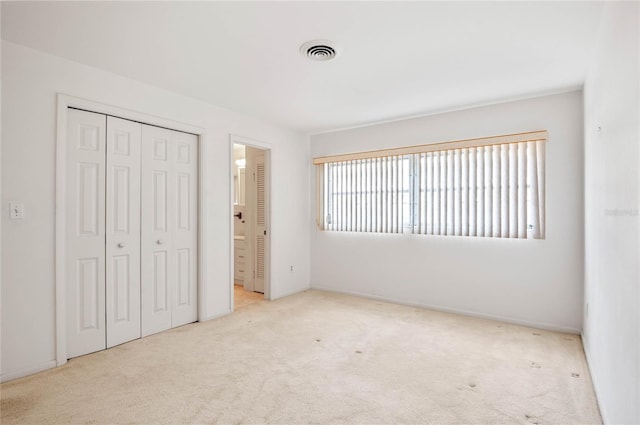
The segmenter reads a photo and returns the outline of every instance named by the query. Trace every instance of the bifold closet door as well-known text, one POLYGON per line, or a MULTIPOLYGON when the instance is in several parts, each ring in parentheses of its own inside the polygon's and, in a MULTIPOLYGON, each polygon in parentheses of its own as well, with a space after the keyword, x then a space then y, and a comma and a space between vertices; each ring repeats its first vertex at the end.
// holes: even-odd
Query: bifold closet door
POLYGON ((109 116, 107 120, 106 191, 106 331, 107 348, 141 337, 140 290, 140 222, 141 182, 140 177, 141 145, 141 124, 109 116))
POLYGON ((141 124, 90 112, 68 109, 67 165, 66 224, 66 268, 67 356, 74 357, 111 347, 140 337, 140 158, 141 124))
POLYGON ((105 297, 105 216, 106 116, 79 110, 68 109, 66 160, 66 213, 65 228, 66 318, 67 348, 68 357, 74 357, 106 348, 105 297))
POLYGON ((65 223, 67 339, 67 357, 74 357, 111 347, 144 336, 197 320, 197 171, 198 145, 196 136, 90 112, 68 109, 68 132, 66 152, 66 219, 65 223))
POLYGON ((142 125, 142 218, 141 245, 142 307, 142 336, 148 335, 197 320, 197 170, 197 136, 156 127, 142 125))
POLYGON ((197 268, 197 239, 198 212, 197 197, 198 189, 197 185, 198 179, 198 149, 197 136, 172 130, 172 136, 174 161, 173 163, 175 191, 175 202, 173 208, 175 212, 173 232, 173 248, 175 255, 175 284, 173 288, 172 319, 172 327, 183 325, 197 320, 197 281, 198 277, 197 268))
POLYGON ((173 220, 173 211, 172 207, 174 194, 170 187, 172 178, 171 163, 169 159, 171 140, 171 130, 144 125, 142 131, 142 183, 145 188, 142 193, 142 211, 143 217, 141 225, 141 265, 142 287, 141 295, 142 321, 142 335, 145 336, 171 328, 171 312, 170 277, 173 272, 173 252, 171 248, 171 237, 170 224, 173 220))

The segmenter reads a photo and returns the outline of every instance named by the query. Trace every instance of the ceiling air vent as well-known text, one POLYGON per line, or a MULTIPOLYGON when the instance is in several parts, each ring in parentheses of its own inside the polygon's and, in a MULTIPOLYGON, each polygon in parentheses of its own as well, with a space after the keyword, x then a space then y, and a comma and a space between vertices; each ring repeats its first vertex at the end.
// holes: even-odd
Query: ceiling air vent
POLYGON ((313 40, 303 44, 300 48, 300 51, 302 55, 312 60, 317 61, 327 61, 333 59, 337 54, 337 50, 333 43, 327 40, 313 40))

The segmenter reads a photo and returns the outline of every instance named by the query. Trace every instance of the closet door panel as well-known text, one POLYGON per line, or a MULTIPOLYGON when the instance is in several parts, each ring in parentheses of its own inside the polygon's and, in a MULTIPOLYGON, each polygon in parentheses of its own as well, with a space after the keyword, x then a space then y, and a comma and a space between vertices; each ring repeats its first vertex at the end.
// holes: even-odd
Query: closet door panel
POLYGON ((172 318, 172 279, 175 259, 172 250, 172 233, 171 224, 174 219, 175 213, 172 207, 175 190, 172 185, 174 172, 171 159, 172 131, 161 128, 143 125, 142 132, 142 199, 141 242, 141 265, 142 287, 141 293, 142 323, 142 335, 145 336, 171 328, 172 318))
MULTIPOLYGON (((168 171, 154 170, 152 173, 152 178, 153 184, 151 190, 152 201, 151 206, 152 210, 150 214, 153 220, 151 229, 152 233, 158 237, 148 245, 152 250, 151 255, 153 259, 151 279, 152 293, 152 311, 156 314, 160 313, 168 316, 170 312, 168 280, 167 272, 169 251, 167 249, 170 245, 170 238, 168 234, 168 225, 167 221, 168 209, 168 171)), ((163 328, 169 325, 169 321, 166 317, 163 328)))
POLYGON ((197 167, 198 149, 197 136, 185 133, 172 131, 172 146, 174 173, 173 178, 175 190, 175 195, 173 207, 175 214, 173 218, 173 250, 175 265, 173 272, 173 304, 172 327, 183 325, 197 320, 197 192, 197 167))
POLYGON ((106 296, 107 348, 141 337, 140 322, 141 318, 140 307, 140 186, 141 124, 113 117, 107 117, 107 160, 106 193, 106 296))
POLYGON ((66 310, 67 354, 70 358, 100 350, 106 348, 105 303, 105 254, 104 250, 105 232, 105 178, 106 116, 89 112, 69 109, 67 128, 66 182, 67 186, 65 234, 66 256, 66 310))

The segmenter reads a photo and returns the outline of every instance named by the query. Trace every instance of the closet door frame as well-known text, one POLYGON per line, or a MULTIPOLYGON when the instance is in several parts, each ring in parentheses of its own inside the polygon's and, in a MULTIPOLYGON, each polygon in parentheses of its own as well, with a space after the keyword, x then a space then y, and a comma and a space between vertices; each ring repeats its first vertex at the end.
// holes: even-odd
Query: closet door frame
POLYGON ((206 308, 206 288, 202 283, 208 281, 208 273, 205 260, 207 251, 206 234, 206 204, 204 194, 208 188, 206 174, 206 169, 203 165, 207 146, 203 143, 206 132, 204 128, 157 117, 116 106, 109 105, 64 94, 57 93, 56 161, 55 251, 55 273, 56 311, 55 315, 56 343, 56 365, 60 366, 67 363, 67 340, 66 329, 67 323, 66 292, 66 263, 67 259, 65 242, 67 229, 66 219, 67 215, 66 207, 67 189, 66 185, 67 131, 68 109, 73 108, 110 116, 196 135, 198 140, 198 173, 197 177, 198 193, 198 217, 197 246, 198 250, 197 271, 198 320, 203 321, 210 318, 206 308))

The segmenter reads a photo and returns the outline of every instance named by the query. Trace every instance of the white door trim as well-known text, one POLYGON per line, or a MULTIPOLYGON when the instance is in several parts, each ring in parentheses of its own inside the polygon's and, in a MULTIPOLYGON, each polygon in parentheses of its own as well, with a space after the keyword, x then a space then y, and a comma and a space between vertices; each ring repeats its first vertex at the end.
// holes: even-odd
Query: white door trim
POLYGON ((198 136, 199 155, 198 172, 198 321, 209 319, 206 309, 206 288, 202 283, 208 281, 206 262, 207 245, 206 240, 206 204, 204 194, 207 188, 206 169, 203 162, 206 157, 206 143, 204 143, 206 132, 204 128, 178 122, 131 110, 58 93, 57 98, 56 162, 55 252, 56 332, 56 366, 67 363, 66 309, 66 291, 65 272, 66 250, 65 241, 66 227, 65 223, 66 211, 66 164, 67 112, 70 107, 113 116, 142 123, 194 134, 198 136))
MULTIPOLYGON (((229 143, 229 158, 228 162, 229 168, 229 220, 230 225, 229 236, 229 250, 230 254, 229 258, 230 282, 229 308, 232 313, 234 310, 234 223, 234 194, 232 188, 234 173, 232 164, 234 164, 234 144, 241 144, 252 147, 261 149, 266 151, 265 160, 267 167, 267 174, 266 179, 269 186, 268 196, 271 197, 272 171, 271 164, 274 148, 272 144, 265 142, 233 134, 230 134, 229 143)), ((267 213, 267 227, 270 233, 267 242, 267 253, 265 261, 265 282, 264 295, 266 300, 271 300, 271 247, 272 243, 271 210, 271 198, 268 203, 269 210, 267 213)))

